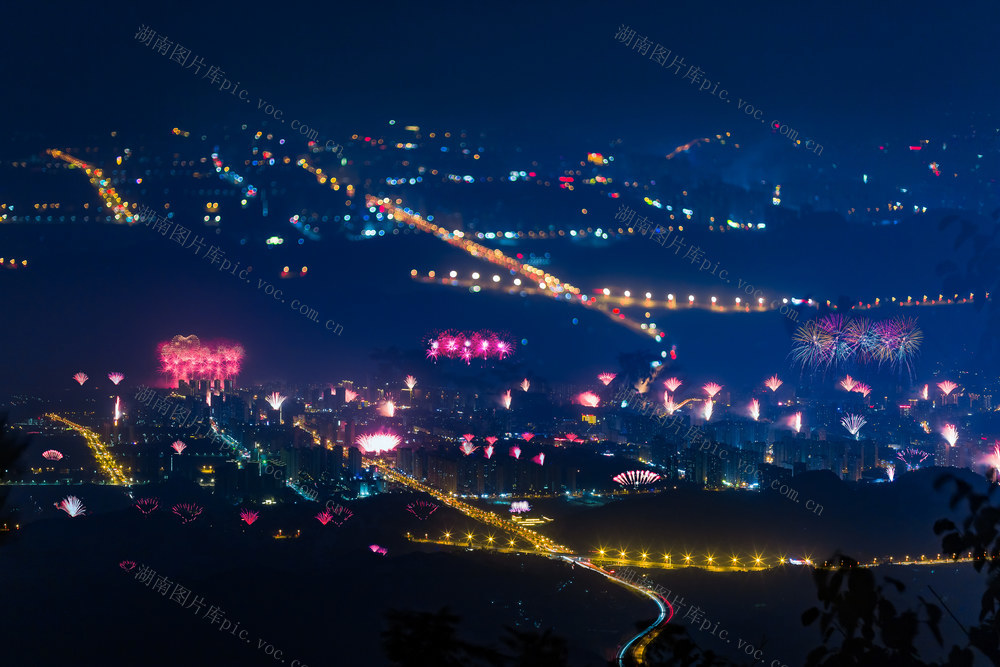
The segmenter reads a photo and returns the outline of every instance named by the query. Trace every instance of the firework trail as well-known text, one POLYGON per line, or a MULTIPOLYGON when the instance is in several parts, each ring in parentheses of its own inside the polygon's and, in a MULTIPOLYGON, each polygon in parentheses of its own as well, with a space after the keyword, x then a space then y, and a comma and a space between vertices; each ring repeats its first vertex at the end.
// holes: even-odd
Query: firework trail
POLYGON ((525 377, 520 385, 523 391, 527 392, 529 390, 530 386, 530 381, 526 378, 525 377))
POLYGON ((259 517, 259 513, 255 511, 251 511, 246 509, 243 509, 240 514, 242 520, 248 525, 252 525, 259 517))
POLYGON ((467 441, 462 443, 460 450, 467 456, 472 454, 478 447, 474 446, 467 441))
POLYGON ((514 446, 510 448, 510 455, 514 457, 515 459, 519 459, 521 453, 521 449, 516 446, 514 446))
POLYGON ((928 400, 929 396, 929 385, 925 384, 922 390, 921 395, 922 400, 928 400))
POLYGON ((130 572, 138 565, 133 561, 125 560, 120 562, 120 567, 126 572, 130 572))
POLYGON ((512 398, 511 394, 511 390, 507 390, 505 394, 503 395, 502 400, 505 409, 509 410, 511 406, 512 398))
POLYGON ((598 379, 606 386, 607 386, 615 379, 616 375, 615 373, 606 372, 598 375, 598 379))
POLYGON ((858 383, 849 374, 838 384, 845 390, 849 392, 852 392, 858 383))
POLYGON ((765 386, 773 391, 771 392, 776 392, 777 390, 783 383, 778 377, 777 375, 773 375, 765 381, 765 386))
POLYGON ((418 500, 412 502, 407 505, 407 510, 422 521, 427 519, 440 507, 436 504, 422 500, 418 500))
POLYGON ((407 375, 404 382, 408 390, 412 391, 415 386, 417 382, 416 378, 411 375, 407 375))
POLYGON ((42 456, 48 460, 57 461, 63 458, 63 454, 56 450, 48 450, 43 452, 42 456))
POLYGON ((842 426, 853 436, 857 439, 861 428, 867 423, 864 417, 860 415, 848 414, 841 419, 842 426))
POLYGON ((487 459, 491 459, 494 452, 494 447, 493 445, 489 445, 484 449, 484 453, 487 459))
POLYGON ((287 397, 281 396, 278 392, 274 392, 267 396, 265 400, 270 405, 273 410, 280 410, 283 403, 287 397))
POLYGON ((116 396, 114 412, 114 418, 115 424, 119 420, 121 416, 120 401, 120 397, 116 396))
POLYGON ((327 510, 323 510, 314 517, 324 526, 325 526, 331 521, 333 517, 331 513, 327 510))
POLYGON ((789 419, 789 424, 798 434, 801 430, 802 424, 802 416, 801 412, 797 412, 789 419))
POLYGON ((387 400, 381 405, 379 410, 380 414, 384 417, 394 417, 395 409, 395 405, 393 401, 387 400))
POLYGON ((528 501, 515 501, 511 503, 509 512, 517 514, 528 512, 532 509, 528 501))
POLYGON ((677 389, 682 385, 682 381, 675 377, 671 377, 664 381, 664 384, 671 393, 676 393, 677 389))
POLYGON ((75 380, 82 386, 89 378, 84 372, 79 372, 73 375, 73 379, 75 380))
POLYGON ((947 396, 955 389, 959 386, 953 382, 949 381, 943 381, 937 385, 940 390, 947 396))
POLYGON ((383 432, 361 435, 356 438, 356 442, 364 453, 375 454, 379 454, 393 450, 396 447, 401 443, 401 438, 395 434, 383 432))
POLYGON ((579 395, 577 400, 579 404, 591 408, 597 408, 600 402, 600 398, 591 392, 584 392, 579 395))
POLYGON ((186 448, 186 444, 179 440, 172 443, 171 447, 175 450, 177 454, 181 454, 186 448))
POLYGON ((376 544, 373 544, 368 547, 375 553, 381 555, 387 555, 387 549, 376 544))
POLYGON ((672 415, 679 409, 679 405, 674 402, 667 391, 665 394, 664 406, 666 411, 668 415, 672 415))
POLYGON ((195 521, 199 515, 203 512, 203 508, 193 503, 180 503, 172 507, 172 512, 182 519, 182 524, 184 524, 195 521))
POLYGON ((752 399, 749 408, 749 414, 754 421, 758 421, 760 414, 760 405, 758 399, 752 399))
POLYGON ((929 453, 910 447, 909 447, 897 453, 897 457, 907 466, 907 470, 913 470, 919 467, 919 465, 929 457, 929 453))
POLYGON ((346 508, 338 505, 330 512, 331 520, 336 527, 340 527, 353 516, 353 512, 346 508))
POLYGON ((540 453, 531 459, 531 460, 539 465, 544 465, 545 455, 544 453, 540 453))
POLYGON ((65 512, 71 517, 83 516, 86 512, 86 509, 79 498, 75 496, 68 496, 58 503, 54 503, 55 507, 65 512))
POLYGON ((474 434, 466 433, 468 434, 463 434, 462 438, 467 441, 471 442, 474 438, 474 434))
POLYGON ((710 400, 706 400, 703 409, 702 416, 706 422, 710 421, 711 417, 713 413, 713 402, 710 400))
POLYGON ((155 511, 158 507, 158 499, 147 497, 139 499, 135 504, 135 507, 144 515, 148 515, 155 511))
POLYGON ((951 424, 946 424, 944 428, 942 429, 941 434, 950 446, 954 446, 958 438, 959 434, 957 427, 951 424))
POLYGON ((865 399, 868 397, 871 391, 871 387, 861 382, 857 382, 854 387, 853 391, 857 393, 861 393, 865 399))
POLYGON ((533 437, 535 437, 534 433, 526 432, 521 434, 522 439, 526 441, 526 442, 530 442, 533 437))
POLYGON ((349 403, 356 399, 358 395, 357 392, 350 389, 345 389, 344 391, 345 403, 349 403))
POLYGON ((895 466, 886 465, 886 472, 890 483, 894 481, 895 471, 895 466))
POLYGON ((646 485, 652 484, 661 478, 657 473, 646 470, 632 470, 615 475, 612 479, 617 483, 623 486, 630 486, 636 488, 646 485))
POLYGON ((108 375, 108 377, 113 383, 116 387, 124 378, 124 374, 117 372, 113 372, 108 375))

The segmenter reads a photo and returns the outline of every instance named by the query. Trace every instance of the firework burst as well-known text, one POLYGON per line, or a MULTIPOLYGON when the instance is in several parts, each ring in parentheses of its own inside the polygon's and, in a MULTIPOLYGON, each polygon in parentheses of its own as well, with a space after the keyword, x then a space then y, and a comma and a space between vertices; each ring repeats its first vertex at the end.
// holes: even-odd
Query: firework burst
POLYGON ((710 400, 706 400, 703 407, 702 416, 706 422, 710 421, 713 413, 713 402, 710 400))
POLYGON ((897 453, 897 457, 907 466, 907 470, 912 470, 916 469, 929 457, 929 453, 911 447, 907 447, 897 453))
POLYGON ((606 372, 598 375, 598 379, 606 386, 607 386, 615 379, 616 375, 615 373, 606 372))
POLYGON ((327 510, 323 510, 314 517, 324 526, 325 526, 331 521, 333 517, 331 513, 327 510))
POLYGON ((346 508, 338 505, 329 512, 330 516, 330 519, 336 527, 342 526, 354 515, 353 512, 346 508))
POLYGON ((711 400, 722 390, 722 386, 712 382, 711 382, 705 385, 704 385, 703 389, 706 393, 711 400))
POLYGON ((369 545, 371 551, 377 554, 382 555, 387 555, 387 549, 376 544, 369 545))
POLYGON ((864 417, 860 415, 848 414, 841 419, 842 426, 853 436, 857 439, 861 428, 867 423, 864 417))
POLYGON ((675 377, 671 377, 664 381, 664 384, 668 390, 672 393, 676 393, 677 389, 682 385, 682 381, 675 377))
POLYGON ((544 453, 540 453, 531 459, 533 460, 532 461, 539 465, 544 465, 545 455, 544 453))
POLYGON ((81 500, 75 496, 68 496, 58 503, 54 503, 55 507, 63 511, 70 517, 76 517, 85 515, 86 509, 81 500))
POLYGON ((412 375, 407 375, 404 382, 408 390, 412 392, 412 391, 415 386, 417 382, 416 378, 412 375))
POLYGON ((529 432, 521 433, 521 437, 524 441, 529 442, 535 437, 535 434, 529 432))
POLYGON ((356 443, 365 453, 374 454, 381 454, 392 450, 401 443, 401 438, 394 434, 386 432, 368 434, 360 435, 356 438, 356 443))
POLYGON ((349 403, 356 399, 358 395, 357 392, 350 389, 344 389, 344 395, 345 403, 349 403))
POLYGON ((895 473, 895 465, 886 465, 885 469, 887 474, 888 480, 890 483, 894 481, 895 473))
POLYGON ((778 377, 777 375, 773 375, 765 381, 765 386, 773 391, 771 392, 776 392, 777 390, 783 383, 778 377))
POLYGON ((113 372, 108 375, 109 380, 113 381, 113 384, 117 386, 124 378, 124 374, 117 372, 113 372))
POLYGON ((853 392, 860 393, 865 399, 870 395, 871 389, 869 385, 859 382, 857 382, 853 388, 853 392))
POLYGON ((407 504, 407 510, 417 518, 422 521, 427 519, 440 507, 436 504, 423 500, 417 500, 407 504))
POLYGON ((47 459, 53 461, 57 461, 63 458, 63 454, 56 450, 48 450, 43 452, 42 456, 47 459))
POLYGON ((78 372, 71 377, 75 380, 82 386, 89 378, 86 374, 82 372, 78 372))
POLYGON ((519 514, 528 512, 532 509, 528 501, 515 501, 511 503, 509 511, 512 513, 519 514))
POLYGON ((664 406, 666 411, 668 415, 673 415, 679 408, 678 404, 675 403, 668 392, 665 392, 664 402, 664 406))
POLYGON ((502 402, 505 408, 505 409, 509 410, 511 406, 512 400, 511 390, 507 390, 502 397, 502 402))
POLYGON ((937 384, 938 387, 946 397, 958 386, 956 383, 949 381, 944 381, 937 384))
POLYGON ((758 421, 760 416, 760 405, 758 399, 752 399, 749 408, 749 414, 754 421, 758 421))
POLYGON ((148 515, 157 510, 158 508, 158 499, 147 497, 139 499, 135 504, 135 507, 144 515, 148 515))
POLYGON ((617 483, 623 486, 630 486, 636 488, 641 486, 653 484, 661 478, 657 473, 646 470, 632 470, 615 475, 612 479, 617 483))
POLYGON ((467 456, 472 454, 479 447, 473 446, 470 442, 466 441, 461 444, 460 450, 467 456))
POLYGON ((598 396, 591 392, 585 392, 580 394, 577 398, 578 404, 591 408, 595 408, 599 406, 600 400, 598 396))
POLYGON ((286 398, 285 396, 281 396, 278 392, 274 392, 267 396, 265 400, 270 405, 273 410, 280 410, 281 407, 286 398))
POLYGON ((379 412, 381 416, 390 418, 394 417, 395 409, 395 403, 391 400, 387 400, 379 407, 379 412))
POLYGON ((468 364, 474 358, 503 360, 512 354, 515 348, 514 343, 506 339, 501 335, 490 331, 472 332, 467 333, 446 331, 438 334, 429 340, 427 356, 436 360, 438 356, 453 359, 462 359, 468 364))
POLYGON ((177 454, 181 454, 186 448, 186 444, 179 440, 174 442, 171 446, 177 454))
POLYGON ((484 454, 487 459, 491 459, 494 452, 494 446, 490 445, 485 448, 484 449, 484 454))
POLYGON ((485 440, 488 444, 489 445, 494 445, 498 440, 498 438, 494 436, 489 436, 485 438, 485 440))
POLYGON ((926 400, 925 401, 929 399, 929 385, 925 384, 921 392, 921 396, 922 400, 926 400))
POLYGON ((956 426, 951 424, 946 424, 944 428, 941 430, 941 434, 950 446, 954 446, 959 436, 959 432, 956 426))
POLYGON ((789 424, 793 429, 797 433, 801 432, 802 424, 802 416, 801 412, 797 412, 789 419, 789 424))
POLYGON ((524 378, 520 386, 522 390, 526 392, 529 390, 530 386, 530 381, 526 378, 524 378))
POLYGON ((857 381, 853 379, 849 374, 838 384, 845 390, 849 392, 852 392, 857 384, 857 381))
POLYGON ((135 568, 137 564, 133 561, 128 560, 120 561, 120 567, 126 572, 131 572, 135 568))
POLYGON ((172 512, 176 515, 181 518, 183 524, 195 521, 199 515, 203 512, 203 508, 196 504, 192 503, 180 503, 172 507, 172 512))
POLYGON ((514 446, 510 448, 510 455, 516 459, 519 459, 522 450, 518 447, 514 446))
POLYGON ((259 512, 243 509, 240 514, 241 518, 247 525, 252 525, 259 517, 259 512))

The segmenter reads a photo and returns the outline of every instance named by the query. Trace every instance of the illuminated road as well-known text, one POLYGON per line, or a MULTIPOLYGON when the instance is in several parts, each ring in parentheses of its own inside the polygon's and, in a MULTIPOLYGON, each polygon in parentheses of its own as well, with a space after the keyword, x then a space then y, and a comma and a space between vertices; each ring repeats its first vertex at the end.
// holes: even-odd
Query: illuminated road
POLYGON ((82 435, 93 453, 103 473, 109 478, 110 484, 114 485, 131 486, 131 481, 124 474, 119 463, 115 459, 93 431, 53 413, 46 413, 46 417, 65 424, 82 435))

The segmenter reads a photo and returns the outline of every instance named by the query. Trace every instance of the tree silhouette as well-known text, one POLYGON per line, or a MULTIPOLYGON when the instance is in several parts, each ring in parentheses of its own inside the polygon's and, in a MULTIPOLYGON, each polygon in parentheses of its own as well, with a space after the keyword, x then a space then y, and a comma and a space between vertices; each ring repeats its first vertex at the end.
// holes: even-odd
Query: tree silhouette
POLYGON ((511 667, 566 667, 568 663, 568 646, 565 639, 553 635, 550 628, 541 634, 531 631, 519 631, 513 628, 507 627, 508 636, 502 638, 502 643, 515 653, 509 657, 511 667))
POLYGON ((436 612, 418 612, 402 610, 389 610, 386 615, 390 627, 382 633, 385 652, 392 664, 401 667, 461 667, 479 664, 500 665, 498 654, 494 651, 457 639, 457 624, 460 618, 445 607, 436 612))

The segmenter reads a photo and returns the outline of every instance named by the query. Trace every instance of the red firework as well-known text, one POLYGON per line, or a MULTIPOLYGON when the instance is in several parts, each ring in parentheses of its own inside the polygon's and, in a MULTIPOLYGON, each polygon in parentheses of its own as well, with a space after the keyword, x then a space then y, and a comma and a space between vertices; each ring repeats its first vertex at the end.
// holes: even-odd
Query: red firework
POLYGON ((711 382, 704 385, 703 389, 710 398, 714 398, 715 395, 720 391, 721 391, 722 387, 716 383, 711 382))
POLYGON ((459 332, 445 331, 433 335, 428 341, 427 357, 436 359, 440 356, 452 359, 461 359, 470 364, 473 358, 503 360, 512 354, 515 348, 514 343, 507 339, 501 334, 489 331, 471 332, 459 332))
POLYGON ((192 503, 181 503, 172 507, 172 512, 181 518, 183 524, 195 521, 199 515, 203 512, 203 508, 196 504, 192 503))
POLYGON ((485 438, 485 439, 489 445, 493 445, 497 442, 498 438, 494 436, 489 436, 485 438))
POLYGON ((259 517, 259 512, 243 509, 240 515, 242 520, 251 526, 259 517))
POLYGON ((242 346, 221 342, 204 346, 197 336, 177 336, 169 341, 160 343, 158 349, 160 360, 160 371, 169 376, 174 383, 185 381, 229 379, 239 374, 245 353, 242 346))
POLYGON ((335 526, 340 527, 353 516, 353 512, 342 506, 339 505, 330 511, 330 521, 332 521, 335 526))
POLYGON ((89 379, 87 375, 83 372, 79 372, 73 375, 73 379, 77 381, 81 386, 89 379))
POLYGON ((400 437, 392 433, 381 432, 377 433, 357 436, 356 442, 363 451, 367 453, 381 454, 392 450, 401 443, 400 437))
POLYGON ((137 564, 133 561, 127 560, 122 560, 119 565, 126 572, 131 572, 135 568, 137 564))
POLYGON ((470 442, 466 441, 461 444, 460 450, 467 456, 472 454, 479 447, 473 446, 470 442))
POLYGON ((540 453, 531 460, 539 465, 544 465, 545 455, 544 453, 540 453))
POLYGON ((577 398, 578 404, 591 408, 595 408, 599 406, 600 402, 600 398, 592 392, 585 392, 580 394, 577 398))
POLYGON ((493 445, 490 445, 484 449, 484 453, 486 457, 486 458, 491 459, 492 456, 494 452, 494 448, 493 445))
POLYGON ((463 434, 463 439, 470 442, 473 440, 474 436, 475 435, 471 434, 467 433, 468 434, 463 434))
POLYGON ((158 508, 158 498, 150 498, 142 498, 137 501, 135 505, 143 515, 149 515, 158 508))
POLYGON ((606 372, 600 374, 598 378, 606 387, 615 379, 616 375, 615 373, 606 372))
POLYGON ((63 455, 59 451, 55 450, 48 450, 43 452, 42 456, 48 460, 57 461, 62 459, 63 455))
POLYGON ((947 396, 958 386, 956 383, 949 381, 943 381, 937 385, 942 392, 947 396))
POLYGON ((327 510, 323 510, 322 512, 318 513, 315 517, 321 524, 325 526, 331 521, 333 517, 331 513, 327 510))
POLYGON ((676 391, 682 383, 682 381, 675 377, 672 377, 663 382, 664 384, 671 393, 675 393, 676 391))
POLYGON ((410 512, 420 520, 426 520, 440 507, 436 504, 422 500, 418 500, 412 502, 407 505, 407 510, 410 512))
POLYGON ((514 446, 510 448, 510 455, 514 457, 515 459, 519 459, 522 450, 518 447, 514 446))
POLYGON ((772 390, 772 392, 776 392, 777 390, 783 383, 778 377, 777 375, 773 375, 765 381, 765 386, 772 390))
POLYGON ((187 446, 181 441, 179 440, 172 443, 171 447, 175 450, 177 454, 181 454, 187 446))
POLYGON ((632 470, 615 475, 612 480, 623 486, 632 486, 637 488, 641 486, 651 484, 659 480, 661 476, 656 473, 646 470, 632 470))

